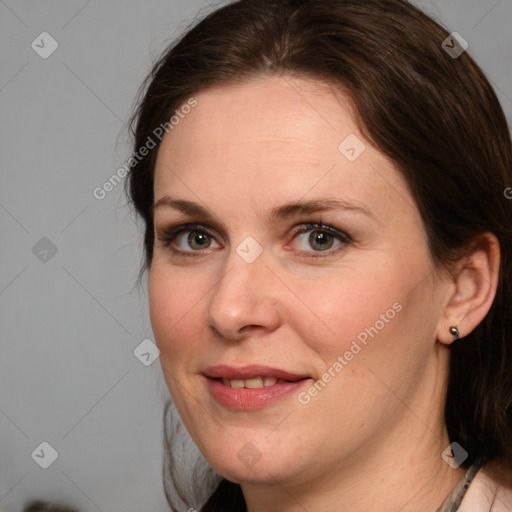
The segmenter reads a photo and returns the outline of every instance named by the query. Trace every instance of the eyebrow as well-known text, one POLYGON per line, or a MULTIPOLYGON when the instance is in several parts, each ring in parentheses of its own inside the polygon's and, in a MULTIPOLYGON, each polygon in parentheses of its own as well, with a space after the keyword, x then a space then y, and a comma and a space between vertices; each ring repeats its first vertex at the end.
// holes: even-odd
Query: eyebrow
MULTIPOLYGON (((289 217, 311 214, 317 212, 340 209, 346 211, 352 211, 356 213, 363 214, 375 220, 377 220, 373 213, 364 205, 360 203, 354 203, 336 198, 324 198, 311 200, 292 202, 273 208, 268 215, 268 222, 271 224, 289 217)), ((215 216, 211 211, 199 204, 188 200, 173 198, 166 195, 157 200, 153 207, 153 212, 163 207, 169 207, 180 211, 185 214, 201 217, 207 220, 213 220, 215 216)))

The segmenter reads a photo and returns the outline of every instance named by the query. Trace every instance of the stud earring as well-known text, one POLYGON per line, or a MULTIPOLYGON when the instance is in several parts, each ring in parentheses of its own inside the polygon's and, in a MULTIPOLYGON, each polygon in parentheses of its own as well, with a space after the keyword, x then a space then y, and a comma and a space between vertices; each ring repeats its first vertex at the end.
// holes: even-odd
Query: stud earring
POLYGON ((451 326, 449 329, 449 330, 453 337, 454 335, 454 341, 456 341, 460 339, 458 327, 456 326, 451 326))

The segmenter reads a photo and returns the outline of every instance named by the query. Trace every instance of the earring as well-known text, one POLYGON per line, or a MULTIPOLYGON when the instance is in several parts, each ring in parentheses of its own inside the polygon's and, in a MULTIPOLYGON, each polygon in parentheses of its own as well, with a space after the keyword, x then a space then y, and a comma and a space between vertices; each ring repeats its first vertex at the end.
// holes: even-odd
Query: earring
POLYGON ((454 335, 454 341, 456 341, 460 339, 458 327, 456 326, 451 326, 449 329, 449 330, 453 337, 454 335))

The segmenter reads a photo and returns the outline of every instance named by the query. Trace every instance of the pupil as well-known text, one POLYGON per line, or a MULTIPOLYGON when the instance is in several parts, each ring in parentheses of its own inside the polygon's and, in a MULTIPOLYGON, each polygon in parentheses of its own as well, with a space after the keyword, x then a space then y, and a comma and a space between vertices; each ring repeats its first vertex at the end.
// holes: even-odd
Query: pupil
POLYGON ((194 247, 195 244, 201 248, 207 247, 209 245, 205 234, 203 233, 191 232, 188 237, 188 241, 191 247, 194 247))

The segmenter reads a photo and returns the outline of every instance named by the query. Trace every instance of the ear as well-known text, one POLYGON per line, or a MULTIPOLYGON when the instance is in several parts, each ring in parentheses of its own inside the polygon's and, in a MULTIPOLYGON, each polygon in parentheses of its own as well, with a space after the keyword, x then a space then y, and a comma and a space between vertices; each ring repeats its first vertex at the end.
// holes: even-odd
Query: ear
POLYGON ((448 345, 456 339, 450 332, 450 326, 458 327, 460 339, 468 335, 484 318, 490 309, 495 297, 498 282, 500 259, 500 248, 498 239, 494 234, 486 232, 476 237, 469 246, 466 253, 457 264, 448 287, 445 305, 436 332, 438 341, 448 345))

